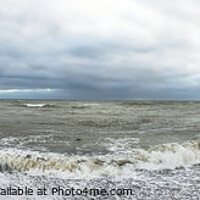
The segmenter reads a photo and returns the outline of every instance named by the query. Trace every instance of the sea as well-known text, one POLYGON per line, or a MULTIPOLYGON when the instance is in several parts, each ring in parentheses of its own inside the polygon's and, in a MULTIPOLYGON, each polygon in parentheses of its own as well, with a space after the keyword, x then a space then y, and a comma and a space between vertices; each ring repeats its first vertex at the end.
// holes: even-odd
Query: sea
POLYGON ((94 200, 98 199, 119 200, 169 200, 200 199, 200 102, 196 101, 55 101, 33 100, 0 100, 0 199, 35 199, 94 200))

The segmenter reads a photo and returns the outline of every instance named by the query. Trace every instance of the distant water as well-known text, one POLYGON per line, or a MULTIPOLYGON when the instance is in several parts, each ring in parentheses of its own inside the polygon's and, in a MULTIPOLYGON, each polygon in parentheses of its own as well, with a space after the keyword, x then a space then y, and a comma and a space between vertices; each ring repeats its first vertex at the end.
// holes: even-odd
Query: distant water
POLYGON ((193 199, 200 199, 200 102, 134 101, 33 101, 16 100, 11 101, 1 100, 0 107, 0 188, 12 187, 29 187, 35 190, 44 186, 50 191, 51 187, 61 186, 65 188, 95 188, 127 188, 134 189, 134 195, 95 197, 89 196, 53 196, 49 194, 45 196, 34 195, 30 197, 23 196, 4 196, 0 195, 0 199, 93 199, 193 199))

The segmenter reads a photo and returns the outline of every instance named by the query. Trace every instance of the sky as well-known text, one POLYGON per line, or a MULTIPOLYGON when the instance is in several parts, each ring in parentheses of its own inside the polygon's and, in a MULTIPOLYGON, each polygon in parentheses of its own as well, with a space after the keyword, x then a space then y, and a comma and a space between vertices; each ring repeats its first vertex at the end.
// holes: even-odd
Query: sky
POLYGON ((100 100, 176 100, 200 100, 200 0, 87 0, 0 0, 0 99, 45 99, 100 100))

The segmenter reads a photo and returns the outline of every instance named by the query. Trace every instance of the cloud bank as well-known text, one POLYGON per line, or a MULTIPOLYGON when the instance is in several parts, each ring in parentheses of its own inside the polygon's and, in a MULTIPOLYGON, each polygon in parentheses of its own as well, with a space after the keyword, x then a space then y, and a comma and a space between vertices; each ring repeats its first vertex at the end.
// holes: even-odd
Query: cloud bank
POLYGON ((200 11, 200 2, 196 0, 159 1, 155 0, 72 0, 47 0, 1 0, 0 10, 0 98, 26 98, 28 93, 29 98, 96 99, 199 99, 200 79, 200 36, 200 11), (52 90, 47 93, 48 88, 52 90))

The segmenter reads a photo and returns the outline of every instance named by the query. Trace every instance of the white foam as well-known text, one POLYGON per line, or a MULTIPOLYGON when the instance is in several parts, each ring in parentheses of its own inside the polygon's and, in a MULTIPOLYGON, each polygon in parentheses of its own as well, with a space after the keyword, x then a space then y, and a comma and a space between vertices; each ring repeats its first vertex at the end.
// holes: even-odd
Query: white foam
POLYGON ((45 107, 46 104, 25 104, 25 106, 30 107, 34 107, 32 108, 39 107, 45 107))
POLYGON ((11 147, 17 146, 23 149, 26 146, 30 144, 36 143, 41 145, 34 145, 34 149, 40 150, 44 151, 47 150, 45 144, 50 144, 51 146, 64 145, 68 145, 69 143, 69 141, 63 140, 55 140, 55 134, 49 134, 49 131, 48 134, 37 134, 29 136, 30 135, 25 135, 16 137, 12 136, 3 138, 0 140, 0 144, 4 146, 11 147), (44 146, 41 146, 42 145, 44 146))
POLYGON ((101 145, 103 146, 110 151, 117 152, 119 155, 119 153, 123 153, 127 154, 127 152, 129 152, 133 150, 134 150, 134 146, 140 142, 139 138, 122 138, 116 139, 110 138, 106 138, 101 145))
POLYGON ((155 149, 149 149, 148 151, 142 150, 138 150, 138 153, 142 159, 142 160, 138 159, 137 167, 140 168, 151 169, 155 170, 156 169, 173 169, 177 167, 184 167, 196 164, 200 162, 200 151, 197 143, 193 145, 189 143, 186 143, 182 145, 176 144, 169 144, 157 146, 159 148, 155 149))
POLYGON ((185 167, 200 163, 200 158, 199 141, 192 141, 182 144, 169 144, 159 145, 145 149, 133 149, 132 152, 128 151, 127 154, 115 154, 111 155, 91 156, 81 156, 75 155, 70 156, 61 154, 46 153, 42 153, 34 151, 23 151, 14 149, 0 150, 0 164, 1 170, 12 171, 16 171, 25 173, 29 173, 32 175, 41 175, 57 177, 76 178, 88 178, 111 177, 133 177, 136 169, 145 169, 149 170, 166 169, 173 169, 177 167, 185 167))
POLYGON ((89 103, 85 104, 82 105, 86 106, 99 106, 101 104, 93 103, 89 103))

